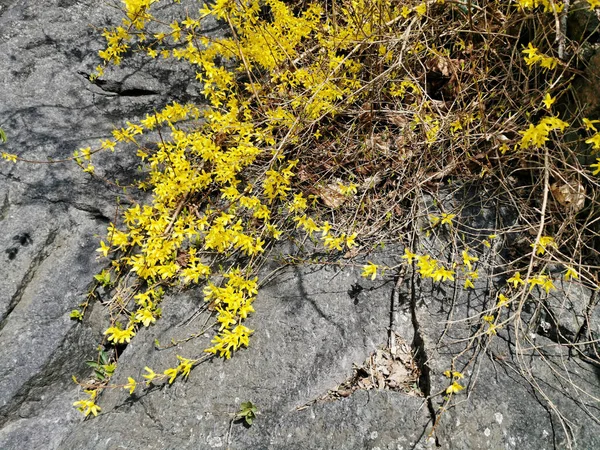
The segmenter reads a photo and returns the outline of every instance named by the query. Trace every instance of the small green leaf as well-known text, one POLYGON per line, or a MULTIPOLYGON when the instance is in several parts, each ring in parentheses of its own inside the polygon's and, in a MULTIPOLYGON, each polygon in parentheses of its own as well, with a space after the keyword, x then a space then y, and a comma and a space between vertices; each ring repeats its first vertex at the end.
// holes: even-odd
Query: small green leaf
POLYGON ((250 402, 245 402, 241 404, 241 410, 237 413, 236 418, 239 419, 244 419, 246 423, 250 426, 256 417, 257 408, 250 402))
POLYGON ((99 353, 100 360, 103 365, 104 365, 108 364, 110 359, 108 354, 104 350, 100 350, 99 353))
POLYGON ((7 137, 4 131, 0 128, 0 141, 5 142, 7 141, 7 137))
POLYGON ((109 377, 113 375, 113 374, 116 369, 116 364, 114 363, 111 364, 103 365, 102 368, 107 376, 109 377))
POLYGON ((105 287, 110 285, 111 283, 110 276, 110 272, 106 270, 104 270, 99 274, 95 275, 94 277, 101 285, 105 287))
POLYGON ((98 370, 97 369, 94 373, 96 378, 100 381, 104 381, 106 378, 105 374, 102 372, 98 370))
POLYGON ((81 321, 83 318, 83 317, 82 313, 78 310, 72 310, 70 314, 70 318, 72 319, 81 321))

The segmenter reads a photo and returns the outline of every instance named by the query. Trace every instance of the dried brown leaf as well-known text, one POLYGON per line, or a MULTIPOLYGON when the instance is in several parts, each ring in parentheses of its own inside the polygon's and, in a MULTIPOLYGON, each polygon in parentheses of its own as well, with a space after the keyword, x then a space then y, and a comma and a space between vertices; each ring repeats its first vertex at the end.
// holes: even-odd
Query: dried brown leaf
POLYGON ((317 186, 315 189, 316 193, 324 204, 329 207, 335 209, 339 207, 348 200, 348 197, 341 193, 339 186, 332 183, 325 186, 317 186))
POLYGON ((580 182, 571 182, 567 183, 559 182, 555 182, 549 187, 556 201, 562 206, 566 208, 571 209, 575 212, 577 212, 583 208, 585 201, 585 188, 580 182))

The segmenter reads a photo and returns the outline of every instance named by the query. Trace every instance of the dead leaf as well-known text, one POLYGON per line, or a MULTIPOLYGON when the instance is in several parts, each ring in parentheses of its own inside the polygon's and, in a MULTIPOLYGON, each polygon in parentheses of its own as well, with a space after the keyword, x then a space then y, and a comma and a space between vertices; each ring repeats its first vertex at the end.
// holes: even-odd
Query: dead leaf
POLYGON ((347 259, 351 259, 356 257, 360 252, 362 247, 356 246, 349 250, 344 254, 343 258, 347 259))
POLYGON ((340 396, 343 397, 347 397, 351 395, 353 391, 350 389, 338 389, 336 393, 340 396))
POLYGON ((445 77, 449 77, 456 72, 460 65, 460 61, 456 59, 451 59, 447 57, 439 56, 435 56, 426 63, 427 68, 433 71, 440 73, 445 77))
POLYGON ((386 114, 386 118, 391 124, 395 125, 400 128, 403 128, 410 124, 410 121, 407 115, 399 111, 391 111, 386 114))
POLYGON ((382 152, 387 155, 390 150, 390 146, 389 141, 379 134, 375 134, 368 138, 367 138, 365 142, 368 148, 372 150, 378 150, 382 152))
POLYGON ((388 378, 388 382, 391 387, 398 387, 410 379, 410 372, 406 368, 401 362, 395 361, 397 362, 393 362, 390 368, 390 373, 387 378, 388 378))
POLYGON ((342 193, 338 185, 332 183, 325 186, 317 186, 315 190, 317 194, 326 206, 335 209, 339 207, 348 200, 348 197, 343 194, 342 193))
POLYGON ((549 187, 555 199, 559 204, 576 212, 577 212, 583 208, 585 201, 585 187, 578 182, 571 182, 567 183, 559 182, 555 182, 549 187))
POLYGON ((363 378, 358 384, 360 388, 367 390, 371 389, 373 386, 372 387, 372 382, 370 378, 363 378))
POLYGON ((371 176, 365 178, 363 182, 361 184, 359 189, 363 191, 372 189, 376 188, 381 182, 382 178, 379 171, 377 173, 371 176))
POLYGON ((380 390, 385 388, 385 378, 381 373, 377 371, 375 374, 377 380, 378 388, 380 390))

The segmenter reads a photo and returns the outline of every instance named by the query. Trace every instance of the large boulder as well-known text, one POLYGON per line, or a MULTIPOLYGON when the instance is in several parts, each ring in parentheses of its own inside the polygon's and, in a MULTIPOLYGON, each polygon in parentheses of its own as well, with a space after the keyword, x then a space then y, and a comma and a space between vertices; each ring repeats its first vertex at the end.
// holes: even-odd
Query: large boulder
MULTIPOLYGON (((503 261, 501 252, 491 253, 478 246, 483 269, 474 291, 421 281, 410 269, 402 279, 391 271, 385 279, 366 280, 360 276, 362 261, 289 267, 280 272, 277 258, 271 258, 261 276, 271 280, 262 287, 247 325, 255 330, 249 348, 237 352, 231 360, 213 359, 194 368, 188 380, 143 388, 141 381, 146 365, 158 372, 177 364, 176 356, 201 357, 211 338, 207 314, 195 315, 203 301, 200 290, 170 291, 164 299, 163 319, 143 330, 122 350, 112 384, 122 386, 133 376, 141 385, 131 397, 123 388, 106 389, 97 400, 102 409, 98 417, 86 421, 71 404, 84 395, 70 377, 84 380, 92 374, 84 361, 93 357, 107 325, 104 305, 92 302, 82 323, 70 320, 68 313, 86 299, 94 275, 103 268, 95 257, 98 238, 121 209, 135 195, 82 172, 73 163, 46 163, 69 158, 78 147, 93 145, 110 136, 112 128, 173 101, 198 100, 192 73, 163 60, 148 61, 135 55, 128 66, 108 71, 103 84, 93 85, 84 75, 93 71, 102 42, 97 28, 119 22, 119 12, 103 2, 0 0, 0 124, 10 139, 0 149, 40 164, 0 164, 0 449, 283 448, 403 449, 412 448, 506 448, 533 449, 571 445, 581 448, 598 448, 600 432, 594 413, 600 396, 595 348, 590 345, 575 353, 565 343, 597 339, 597 313, 583 288, 575 287, 523 311, 524 323, 535 324, 525 334, 508 325, 491 340, 478 335, 473 319, 495 303, 494 289, 506 281, 493 272, 503 261), (466 389, 447 406, 444 400, 452 360, 464 372, 466 389), (242 402, 254 403, 260 412, 251 427, 234 418, 242 402), (405 353, 401 356, 387 348, 392 334, 405 353)), ((135 156, 124 149, 94 161, 99 174, 124 185, 137 177, 135 156)), ((470 230, 478 230, 477 241, 494 229, 498 215, 513 223, 517 217, 483 200, 470 213, 470 230)), ((448 256, 449 236, 441 234, 438 241, 421 237, 415 248, 448 256)), ((390 247, 368 259, 390 266, 400 266, 403 248, 390 247)), ((176 17, 178 5, 164 7, 163 15, 176 17)), ((197 8, 199 3, 189 0, 186 7, 197 8)), ((433 202, 421 206, 425 216, 433 202)))

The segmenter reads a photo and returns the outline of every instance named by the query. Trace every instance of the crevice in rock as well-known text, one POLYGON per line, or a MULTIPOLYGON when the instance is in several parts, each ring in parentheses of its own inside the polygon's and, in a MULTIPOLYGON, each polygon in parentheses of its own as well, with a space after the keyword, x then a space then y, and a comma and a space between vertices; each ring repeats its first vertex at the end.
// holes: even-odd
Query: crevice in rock
POLYGON ((114 94, 118 96, 138 97, 152 95, 159 95, 160 93, 154 90, 137 87, 125 86, 123 82, 102 79, 98 78, 93 80, 90 76, 91 75, 81 71, 77 72, 84 77, 88 81, 99 88, 103 91, 109 94, 114 94))
POLYGON ((71 390, 74 386, 71 381, 71 376, 82 378, 90 371, 82 362, 91 358, 95 351, 94 347, 97 331, 92 323, 84 332, 79 325, 74 325, 66 335, 59 346, 52 353, 40 369, 36 371, 35 375, 27 380, 4 406, 0 408, 0 429, 8 422, 21 419, 20 410, 27 402, 33 402, 41 404, 37 409, 45 409, 44 404, 48 404, 63 392, 71 390))
POLYGON ((2 205, 0 207, 0 221, 4 220, 5 217, 10 205, 9 202, 9 198, 8 193, 7 193, 4 198, 2 205))
POLYGON ((52 245, 58 234, 58 229, 50 231, 42 247, 32 261, 18 286, 16 291, 10 300, 7 310, 0 319, 0 331, 3 329, 7 322, 10 315, 19 303, 28 285, 34 277, 37 270, 44 260, 49 256, 51 252, 49 248, 52 245))
POLYGON ((31 200, 38 201, 42 201, 47 202, 53 204, 63 204, 74 208, 75 209, 88 213, 96 220, 107 223, 113 221, 103 213, 98 207, 90 205, 85 203, 70 201, 61 198, 55 199, 50 198, 42 196, 28 196, 31 200))
POLYGON ((600 364, 600 355, 598 349, 598 345, 596 341, 597 337, 593 335, 593 330, 591 326, 593 314, 598 302, 597 290, 592 292, 584 313, 584 319, 582 324, 577 331, 572 342, 574 345, 569 347, 569 357, 571 357, 573 350, 577 348, 576 346, 582 338, 587 337, 588 344, 584 347, 584 351, 579 351, 580 356, 587 361, 597 366, 600 364))
MULTIPOLYGON (((432 425, 435 425, 437 416, 431 397, 431 384, 430 369, 428 365, 428 356, 417 313, 417 306, 416 283, 415 281, 416 275, 412 270, 410 281, 410 303, 411 319, 414 332, 412 347, 415 351, 415 361, 420 371, 420 375, 417 383, 427 402, 427 407, 432 425)), ((435 445, 439 447, 440 444, 436 435, 434 435, 435 441, 435 445)))

